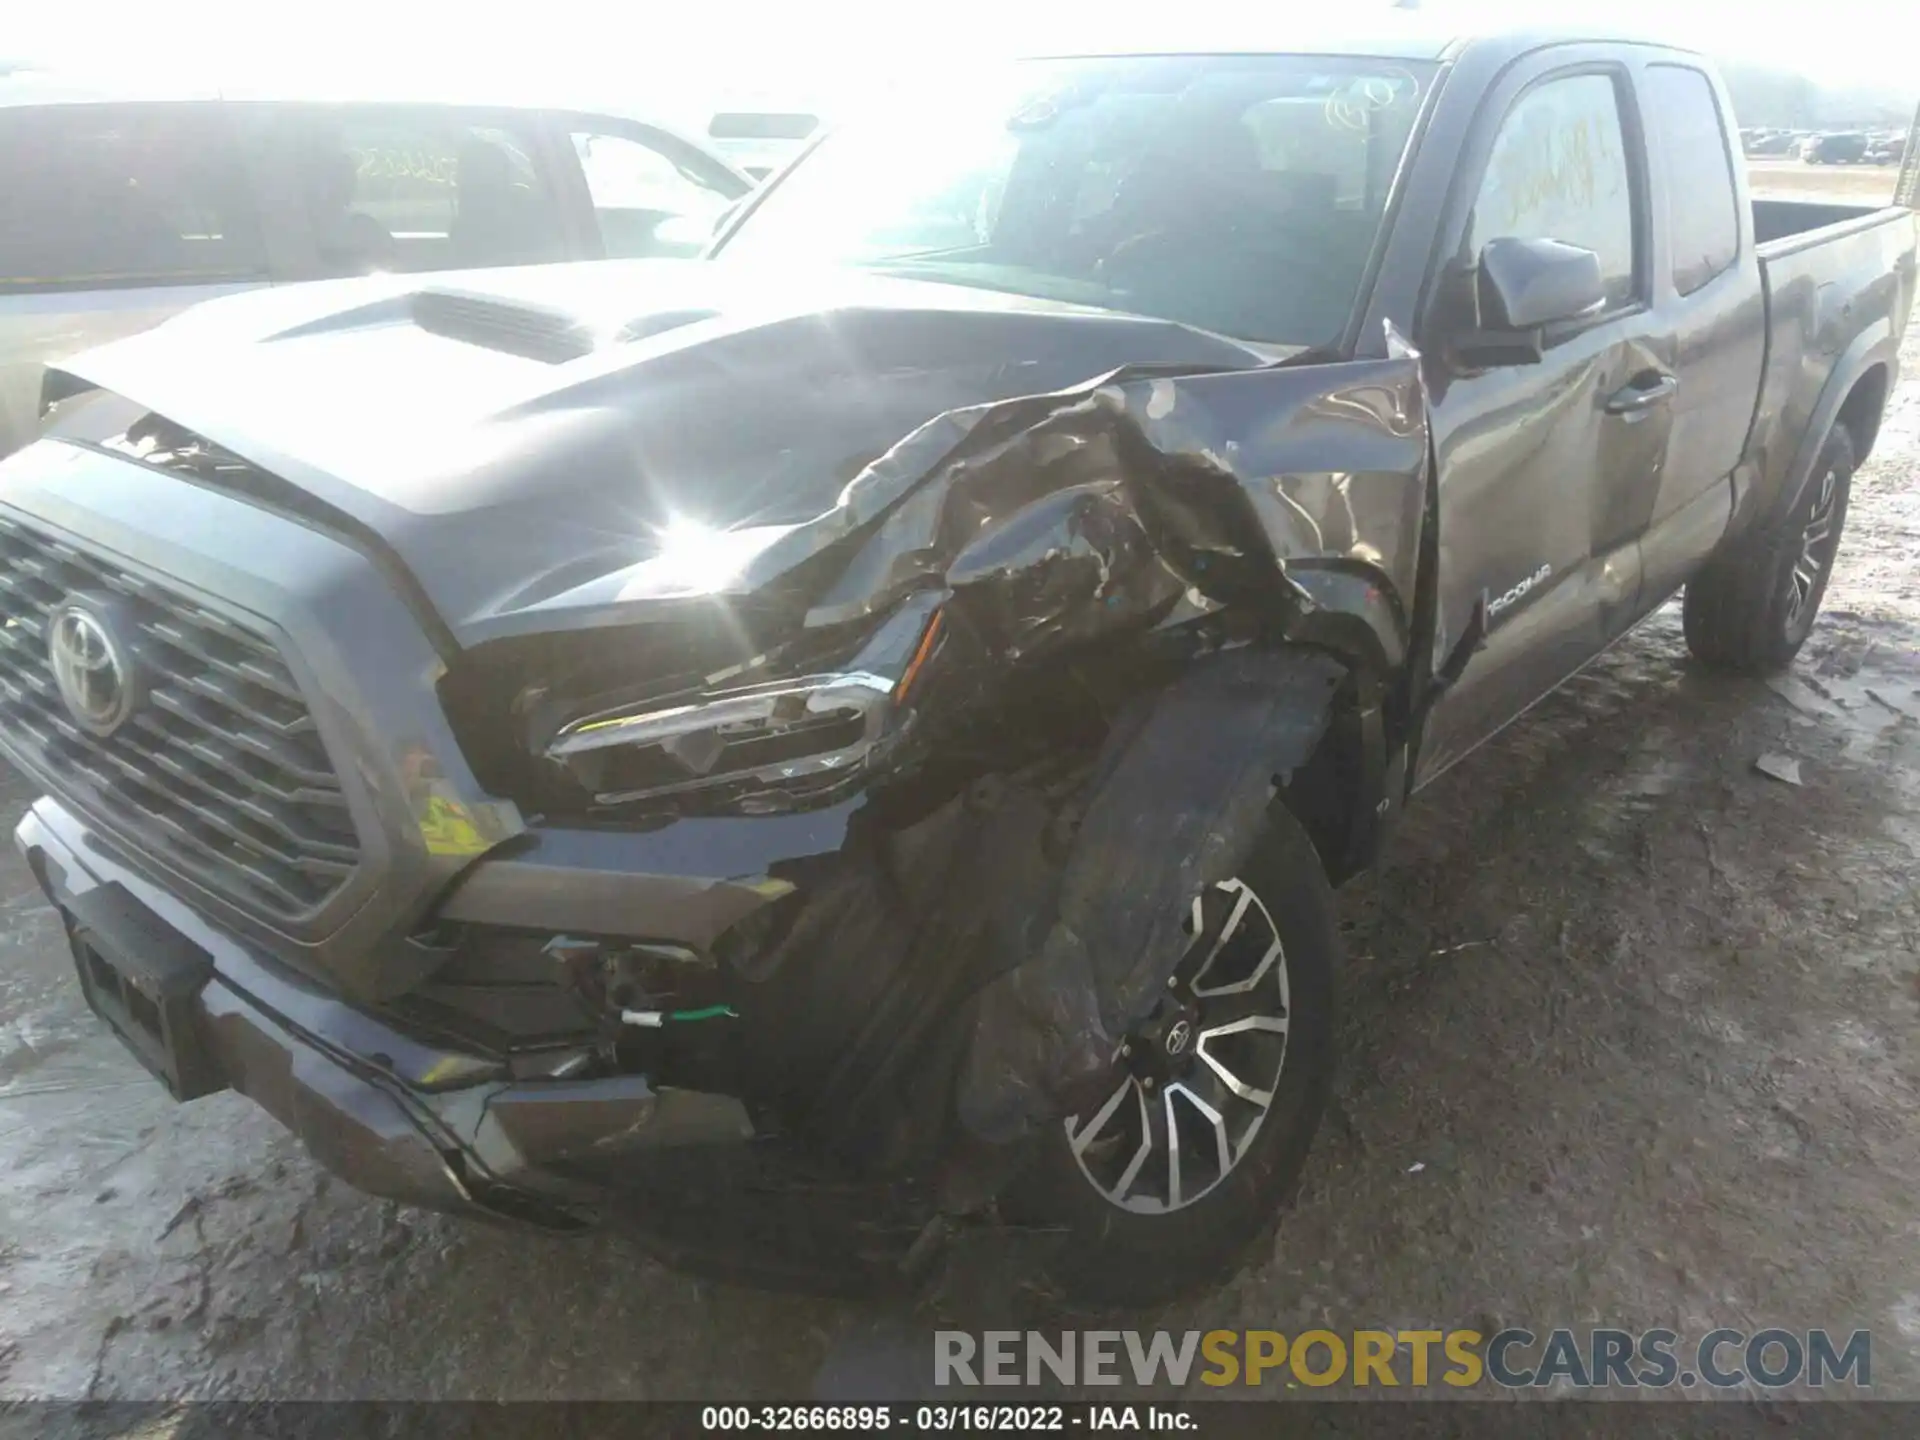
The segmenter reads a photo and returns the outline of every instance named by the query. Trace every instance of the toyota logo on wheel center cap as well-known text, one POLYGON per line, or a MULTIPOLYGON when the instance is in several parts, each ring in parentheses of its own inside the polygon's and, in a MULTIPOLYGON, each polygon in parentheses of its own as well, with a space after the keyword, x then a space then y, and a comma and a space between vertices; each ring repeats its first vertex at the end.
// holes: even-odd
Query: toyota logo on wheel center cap
POLYGON ((1167 1031, 1164 1042, 1165 1051, 1170 1056, 1178 1056, 1184 1052, 1191 1037, 1191 1026, 1187 1020, 1181 1019, 1174 1022, 1167 1031))
POLYGON ((65 602, 54 611, 48 620, 47 641, 50 665, 55 685, 70 715, 84 728, 100 737, 111 735, 128 720, 141 699, 137 673, 107 609, 78 599, 65 602))

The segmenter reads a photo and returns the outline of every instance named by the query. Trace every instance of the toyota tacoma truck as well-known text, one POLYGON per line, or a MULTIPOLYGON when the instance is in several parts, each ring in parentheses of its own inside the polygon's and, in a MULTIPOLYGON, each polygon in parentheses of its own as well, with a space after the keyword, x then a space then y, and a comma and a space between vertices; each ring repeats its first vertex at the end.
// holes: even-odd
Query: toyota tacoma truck
POLYGON ((0 464, 0 737, 43 793, 16 838, 63 919, 87 1001, 180 1100, 234 1088, 280 1118, 327 1168, 374 1195, 553 1231, 632 1223, 682 1262, 797 1285, 918 1275, 966 1223, 1018 1226, 1057 1285, 1100 1301, 1155 1300, 1226 1273, 1283 1208, 1329 1096, 1340 945, 1332 888, 1373 862, 1408 799, 1678 593, 1699 663, 1746 674, 1787 666, 1807 636, 1835 561, 1855 467, 1873 450, 1916 284, 1910 213, 1749 200, 1724 87, 1703 57, 1649 43, 1393 32, 1265 50, 1161 49, 979 66, 922 100, 937 125, 851 120, 749 201, 699 259, 351 280, 225 299, 60 365, 46 381, 48 436, 0 464))

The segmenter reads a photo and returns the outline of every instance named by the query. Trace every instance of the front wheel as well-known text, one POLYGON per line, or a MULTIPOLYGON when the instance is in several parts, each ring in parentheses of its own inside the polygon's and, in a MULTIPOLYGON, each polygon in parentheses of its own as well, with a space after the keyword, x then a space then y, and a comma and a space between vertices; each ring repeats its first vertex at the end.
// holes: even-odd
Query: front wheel
POLYGON ((1061 1289, 1088 1302, 1130 1305, 1155 1304, 1225 1278, 1251 1246, 1271 1229, 1292 1192, 1326 1104, 1333 1065, 1333 975, 1341 951, 1332 894, 1313 847, 1294 819, 1277 805, 1239 873, 1190 897, 1185 944, 1156 1010, 1118 1044, 1104 1098, 1045 1137, 1021 1205, 1066 1232, 1051 1268, 1061 1289))

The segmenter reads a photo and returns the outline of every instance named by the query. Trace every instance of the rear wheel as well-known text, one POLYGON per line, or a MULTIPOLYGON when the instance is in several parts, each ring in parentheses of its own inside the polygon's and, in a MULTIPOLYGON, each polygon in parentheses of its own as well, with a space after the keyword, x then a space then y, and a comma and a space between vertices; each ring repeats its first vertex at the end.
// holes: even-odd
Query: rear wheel
POLYGON ((1064 1290, 1087 1301, 1123 1304, 1154 1304, 1224 1278, 1252 1244, 1272 1227, 1294 1186, 1325 1106, 1332 1068, 1332 977, 1340 947, 1332 896, 1313 847, 1292 817, 1278 807, 1239 873, 1190 897, 1184 950, 1154 1013, 1120 1042, 1105 1097, 1049 1134, 1023 1196, 1039 1218, 1065 1228, 1052 1277, 1064 1290))
POLYGON ((1684 602, 1685 635, 1691 652, 1701 661, 1720 669, 1749 674, 1768 674, 1788 666, 1808 636, 1830 580, 1845 520, 1855 459, 1849 431, 1837 426, 1825 440, 1803 499, 1777 524, 1753 535, 1715 559, 1687 584, 1684 602))

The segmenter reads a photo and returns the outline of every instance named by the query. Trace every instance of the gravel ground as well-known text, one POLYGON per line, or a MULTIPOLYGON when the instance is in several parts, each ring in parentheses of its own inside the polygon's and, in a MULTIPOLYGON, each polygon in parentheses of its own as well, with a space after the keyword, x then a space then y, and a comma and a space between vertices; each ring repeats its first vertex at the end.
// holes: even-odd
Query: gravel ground
MULTIPOLYGON (((1920 1145, 1915 1015, 1920 989, 1920 344, 1912 343, 1877 456, 1857 480, 1841 566, 1821 622, 1790 678, 1770 684, 1712 679, 1690 666, 1670 609, 1420 797, 1381 872, 1346 892, 1345 1067, 1337 1104, 1271 1251, 1219 1293, 1128 1325, 1187 1328, 1667 1326, 1695 1336, 1715 1326, 1871 1329, 1877 1394, 1920 1399, 1920 1145), (1754 772, 1763 752, 1799 758, 1799 788, 1754 772)), ((665 1271, 620 1238, 557 1241, 478 1229, 360 1196, 329 1180, 264 1116, 231 1094, 176 1108, 83 1009, 51 914, 9 849, 0 863, 0 1397, 804 1398, 821 1372, 868 1374, 925 1351, 935 1323, 1068 1324, 1022 1285, 1009 1243, 978 1237, 915 1312, 750 1292, 665 1271)), ((12 782, 0 794, 8 826, 31 797, 12 782)))

